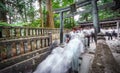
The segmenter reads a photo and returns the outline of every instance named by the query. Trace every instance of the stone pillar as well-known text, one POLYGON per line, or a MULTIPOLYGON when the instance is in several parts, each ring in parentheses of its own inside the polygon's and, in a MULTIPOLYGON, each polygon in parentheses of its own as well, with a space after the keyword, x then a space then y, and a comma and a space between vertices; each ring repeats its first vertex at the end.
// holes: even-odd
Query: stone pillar
POLYGON ((12 55, 13 57, 17 55, 16 43, 14 42, 12 42, 12 55))
POLYGON ((52 33, 50 32, 48 33, 49 37, 49 41, 48 39, 49 47, 52 43, 52 33))
POLYGON ((5 26, 3 30, 2 28, 2 37, 7 38, 11 37, 10 36, 10 31, 9 27, 6 28, 5 26))
POLYGON ((26 37, 30 36, 29 35, 29 29, 27 28, 24 29, 25 33, 24 31, 26 37))
POLYGON ((25 50, 24 52, 24 45, 22 40, 20 43, 20 48, 21 54, 24 54, 25 50))
POLYGON ((6 49, 6 45, 5 44, 1 44, 0 42, 1 46, 0 44, 0 61, 6 59, 7 57, 6 49))
POLYGON ((20 38, 18 37, 20 37, 20 32, 21 34, 19 26, 17 29, 16 27, 16 37, 20 38))

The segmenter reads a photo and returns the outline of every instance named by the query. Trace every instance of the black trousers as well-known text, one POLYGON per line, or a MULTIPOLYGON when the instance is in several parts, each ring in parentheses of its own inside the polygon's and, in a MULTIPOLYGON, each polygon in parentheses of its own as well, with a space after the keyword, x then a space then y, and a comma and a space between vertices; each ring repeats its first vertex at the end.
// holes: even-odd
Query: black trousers
POLYGON ((87 40, 87 42, 86 46, 89 47, 90 47, 90 36, 86 36, 87 40))
POLYGON ((108 36, 108 40, 112 40, 112 35, 110 33, 108 36))
POLYGON ((0 30, 0 38, 2 38, 2 32, 0 30))

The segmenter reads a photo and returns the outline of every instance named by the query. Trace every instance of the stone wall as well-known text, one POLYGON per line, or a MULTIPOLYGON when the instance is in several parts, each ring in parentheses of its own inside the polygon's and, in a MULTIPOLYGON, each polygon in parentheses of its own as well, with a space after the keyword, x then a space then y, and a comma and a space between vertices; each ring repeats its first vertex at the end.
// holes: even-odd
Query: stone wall
POLYGON ((26 54, 13 58, 9 60, 4 61, 0 63, 0 69, 1 67, 0 73, 28 73, 26 72, 32 73, 36 68, 38 64, 42 61, 49 55, 50 51, 51 50, 47 48, 49 47, 45 48, 41 49, 43 50, 38 50, 31 53, 26 54))

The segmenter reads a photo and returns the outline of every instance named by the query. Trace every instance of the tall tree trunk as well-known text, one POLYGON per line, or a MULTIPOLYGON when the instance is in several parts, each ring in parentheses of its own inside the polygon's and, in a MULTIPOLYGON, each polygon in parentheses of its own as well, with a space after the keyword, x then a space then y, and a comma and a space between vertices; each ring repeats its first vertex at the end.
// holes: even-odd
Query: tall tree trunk
POLYGON ((47 0, 47 12, 48 10, 47 15, 47 23, 48 27, 53 28, 54 28, 54 26, 53 16, 52 7, 52 0, 47 0))
MULTIPOLYGON (((17 22, 17 18, 18 12, 14 10, 14 14, 15 13, 13 17, 13 22, 17 22)), ((15 10, 15 7, 14 8, 15 10)))
MULTIPOLYGON (((10 21, 7 23, 11 24, 12 23, 12 19, 11 12, 8 13, 9 17, 8 21, 10 21)), ((8 4, 8 8, 12 7, 11 3, 9 6, 8 4)), ((10 12, 10 9, 9 10, 10 12)))
MULTIPOLYGON (((1 8, 0 9, 0 21, 7 22, 6 11, 5 9, 1 8)), ((1 0, 0 3, 2 3, 5 7, 5 0, 1 0)))
POLYGON ((22 13, 20 13, 21 17, 23 22, 25 22, 24 14, 22 13))
POLYGON ((44 5, 43 11, 43 15, 44 27, 46 27, 46 5, 44 5))
POLYGON ((38 0, 39 2, 40 10, 39 8, 40 12, 40 16, 41 22, 41 27, 44 27, 44 23, 42 10, 42 0, 38 0))
MULTIPOLYGON (((35 21, 34 20, 34 13, 32 13, 31 16, 28 17, 31 18, 31 22, 35 21)), ((31 0, 30 4, 30 8, 28 9, 32 9, 33 8, 32 4, 32 0, 31 0)))
POLYGON ((88 21, 88 17, 89 16, 85 17, 85 20, 88 21))
POLYGON ((27 22, 27 17, 26 6, 25 6, 24 10, 25 22, 27 22))

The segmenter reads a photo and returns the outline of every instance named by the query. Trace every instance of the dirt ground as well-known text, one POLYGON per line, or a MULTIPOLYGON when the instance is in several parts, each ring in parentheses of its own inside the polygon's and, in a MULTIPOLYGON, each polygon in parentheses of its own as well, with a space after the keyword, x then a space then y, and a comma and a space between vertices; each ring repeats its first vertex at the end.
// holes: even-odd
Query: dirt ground
POLYGON ((107 44, 105 40, 100 40, 102 41, 99 41, 96 47, 95 57, 94 58, 91 69, 89 73, 120 73, 120 66, 117 64, 120 64, 119 61, 120 63, 120 54, 119 56, 120 52, 119 54, 120 46, 120 41, 117 40, 107 41, 107 44))
POLYGON ((107 41, 107 43, 110 49, 111 50, 114 57, 118 64, 120 65, 120 40, 110 40, 112 41, 107 41))

